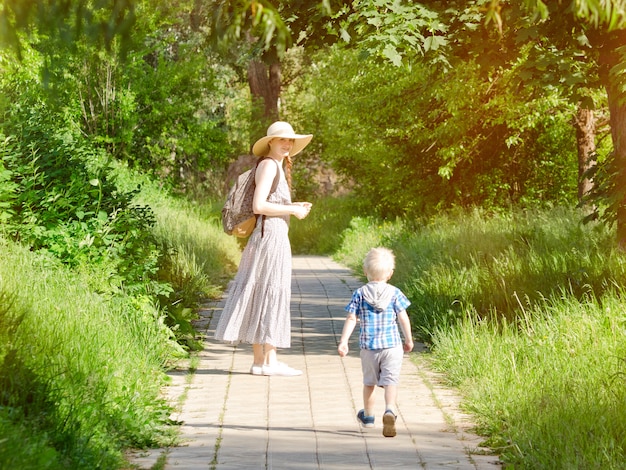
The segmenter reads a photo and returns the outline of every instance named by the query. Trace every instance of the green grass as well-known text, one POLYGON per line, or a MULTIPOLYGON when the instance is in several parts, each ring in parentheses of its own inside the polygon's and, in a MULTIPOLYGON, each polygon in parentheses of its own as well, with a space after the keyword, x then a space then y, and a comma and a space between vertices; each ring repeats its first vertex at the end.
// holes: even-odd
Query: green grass
POLYGON ((341 198, 323 198, 313 202, 313 206, 309 216, 301 220, 292 217, 290 224, 290 240, 294 254, 323 254, 328 255, 334 253, 341 245, 344 230, 349 227, 352 219, 362 211, 357 201, 348 197, 341 198))
POLYGON ((626 316, 622 294, 607 294, 601 300, 577 301, 572 297, 550 302, 527 312, 518 324, 503 323, 499 325, 467 319, 457 328, 435 335, 432 363, 437 368, 444 371, 451 382, 462 390, 466 398, 463 406, 476 417, 480 432, 489 436, 487 443, 502 455, 503 460, 517 468, 541 469, 600 468, 612 469, 623 468, 626 452, 626 347, 623 337, 626 332, 626 316))
POLYGON ((145 197, 148 203, 155 213, 157 221, 154 231, 158 240, 165 244, 170 251, 171 262, 170 279, 176 286, 198 292, 204 296, 213 298, 219 295, 237 268, 241 253, 236 239, 225 234, 217 218, 204 215, 201 208, 183 200, 161 197, 152 199, 145 197))
MULTIPOLYGON (((173 328, 180 343, 193 350, 203 348, 192 325, 199 305, 205 300, 219 297, 236 271, 241 254, 240 246, 235 238, 227 235, 223 231, 215 207, 195 204, 187 200, 166 195, 152 181, 144 180, 138 202, 148 205, 154 213, 156 221, 152 231, 164 255, 161 260, 157 279, 171 287, 171 291, 160 295, 161 305, 166 313, 167 324, 173 328)), ((139 176, 132 176, 129 184, 133 184, 139 176)))
POLYGON ((626 308, 626 256, 616 248, 613 232, 600 225, 582 225, 577 210, 559 209, 488 215, 479 211, 442 215, 425 223, 389 222, 355 218, 342 236, 342 245, 334 256, 360 274, 363 256, 370 247, 382 244, 395 250, 398 266, 391 281, 406 292, 412 303, 409 310, 415 335, 431 345, 430 364, 442 372, 464 397, 463 405, 475 418, 480 432, 511 469, 623 468, 626 460, 626 308))
MULTIPOLYGON (((34 254, 23 248, 2 241, 0 264, 1 291, 3 298, 10 299, 1 312, 2 323, 12 325, 13 334, 2 342, 0 393, 2 402, 0 448, 0 467, 13 460, 8 444, 28 428, 31 436, 21 448, 24 454, 35 456, 42 453, 50 456, 50 468, 117 468, 121 461, 121 449, 125 446, 145 446, 172 440, 167 428, 169 408, 160 397, 160 387, 167 382, 163 367, 167 361, 183 353, 155 306, 145 302, 141 298, 111 297, 93 292, 83 278, 50 258, 34 254)), ((19 468, 39 468, 23 462, 19 468)))
MULTIPOLYGON (((115 272, 108 260, 69 267, 49 253, 37 252, 0 238, 0 468, 41 469, 117 469, 127 465, 123 456, 126 448, 167 447, 177 440, 177 427, 168 419, 172 410, 160 391, 168 381, 165 371, 179 360, 186 358, 197 340, 190 321, 195 318, 197 305, 206 298, 219 296, 236 267, 240 254, 237 241, 223 233, 215 218, 193 204, 167 195, 147 180, 142 180, 141 203, 150 205, 157 221, 152 230, 162 252, 156 280, 147 276, 143 284, 127 287, 111 277, 115 272)), ((141 178, 120 168, 120 186, 134 187, 141 178)))
POLYGON ((153 231, 167 257, 162 267, 161 278, 173 285, 175 301, 193 305, 199 298, 214 297, 219 295, 236 270, 240 259, 240 247, 234 237, 228 236, 222 230, 217 207, 209 204, 195 204, 183 198, 177 198, 168 195, 158 187, 156 183, 141 175, 135 174, 121 165, 116 169, 116 180, 121 188, 128 190, 140 184, 141 188, 138 202, 149 206, 155 214, 156 222, 153 231))

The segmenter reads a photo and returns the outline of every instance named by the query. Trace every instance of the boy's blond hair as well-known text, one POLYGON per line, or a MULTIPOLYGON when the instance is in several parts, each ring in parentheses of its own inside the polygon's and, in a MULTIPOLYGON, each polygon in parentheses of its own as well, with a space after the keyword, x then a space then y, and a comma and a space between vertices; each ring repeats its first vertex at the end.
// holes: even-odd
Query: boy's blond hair
POLYGON ((395 256, 391 250, 383 247, 377 247, 371 249, 364 258, 363 265, 364 272, 369 281, 387 281, 395 268, 395 256))

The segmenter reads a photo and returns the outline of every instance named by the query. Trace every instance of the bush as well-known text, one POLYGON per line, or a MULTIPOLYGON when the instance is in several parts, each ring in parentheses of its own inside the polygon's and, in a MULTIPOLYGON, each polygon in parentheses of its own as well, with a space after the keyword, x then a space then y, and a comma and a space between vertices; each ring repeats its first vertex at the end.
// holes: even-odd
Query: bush
POLYGON ((160 387, 167 381, 162 369, 168 361, 184 354, 161 315, 149 298, 118 296, 112 297, 95 294, 79 274, 72 272, 49 256, 38 255, 3 241, 0 269, 3 297, 15 299, 3 308, 1 322, 10 324, 13 331, 10 341, 4 337, 0 393, 3 409, 1 417, 7 431, 30 427, 33 434, 32 445, 42 449, 53 448, 60 461, 72 468, 112 468, 119 463, 122 447, 161 444, 171 439, 166 428, 170 411, 160 393, 160 387))
POLYGON ((53 119, 46 110, 35 108, 26 114, 24 123, 18 124, 15 130, 19 137, 4 138, 0 151, 4 165, 6 203, 8 224, 3 229, 14 238, 29 245, 35 250, 46 250, 70 267, 86 264, 107 264, 113 283, 131 285, 155 277, 159 256, 155 240, 151 238, 150 228, 155 222, 150 208, 136 204, 137 188, 121 192, 112 176, 110 166, 105 156, 92 148, 81 138, 70 132, 57 129, 49 121, 53 119))

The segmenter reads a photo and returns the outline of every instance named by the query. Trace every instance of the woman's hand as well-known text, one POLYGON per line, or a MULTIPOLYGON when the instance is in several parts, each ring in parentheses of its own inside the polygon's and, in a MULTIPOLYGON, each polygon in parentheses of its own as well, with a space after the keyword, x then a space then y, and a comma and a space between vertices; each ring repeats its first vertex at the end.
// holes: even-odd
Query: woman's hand
POLYGON ((294 209, 293 214, 295 216, 299 219, 304 219, 309 213, 311 209, 312 205, 311 203, 307 202, 295 202, 291 204, 293 205, 292 209, 294 209))

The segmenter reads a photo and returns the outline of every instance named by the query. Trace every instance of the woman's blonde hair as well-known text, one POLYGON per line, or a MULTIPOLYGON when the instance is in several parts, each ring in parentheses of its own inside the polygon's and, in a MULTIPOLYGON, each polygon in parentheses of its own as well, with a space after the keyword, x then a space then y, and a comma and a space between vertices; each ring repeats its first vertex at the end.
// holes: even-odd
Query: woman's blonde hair
POLYGON ((380 281, 388 279, 395 268, 395 257, 392 250, 382 247, 371 248, 367 254, 363 262, 363 268, 368 280, 380 281))

